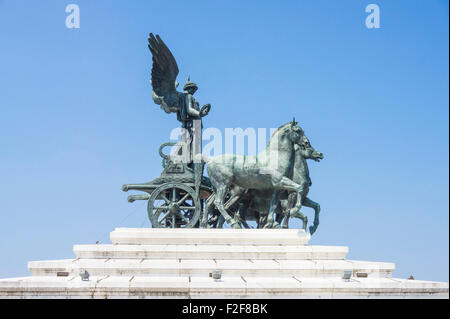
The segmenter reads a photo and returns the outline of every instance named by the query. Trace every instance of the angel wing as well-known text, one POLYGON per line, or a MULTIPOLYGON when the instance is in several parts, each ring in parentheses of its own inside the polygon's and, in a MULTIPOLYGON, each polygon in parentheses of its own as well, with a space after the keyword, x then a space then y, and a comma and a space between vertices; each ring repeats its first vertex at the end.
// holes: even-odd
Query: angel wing
POLYGON ((167 113, 178 112, 180 105, 180 99, 182 94, 176 90, 176 78, 179 72, 176 61, 172 54, 166 45, 158 35, 154 36, 151 32, 148 39, 148 46, 152 54, 153 63, 151 73, 151 82, 153 90, 152 97, 155 103, 161 106, 162 109, 167 113))

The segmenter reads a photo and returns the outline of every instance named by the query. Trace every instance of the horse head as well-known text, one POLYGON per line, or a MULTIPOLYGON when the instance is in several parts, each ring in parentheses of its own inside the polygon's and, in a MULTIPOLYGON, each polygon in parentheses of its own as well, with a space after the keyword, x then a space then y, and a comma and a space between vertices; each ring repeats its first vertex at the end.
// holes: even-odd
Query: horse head
POLYGON ((315 149, 315 148, 311 146, 309 139, 304 135, 303 134, 298 144, 299 146, 299 150, 304 159, 312 159, 315 161, 320 162, 320 160, 324 158, 324 154, 320 152, 315 149))
POLYGON ((294 118, 294 120, 285 125, 286 129, 286 133, 285 134, 292 144, 295 144, 300 145, 303 135, 304 137, 304 132, 303 130, 297 123, 294 118))
POLYGON ((300 128, 294 120, 283 125, 278 128, 272 135, 269 142, 267 149, 273 152, 276 151, 289 149, 294 150, 295 145, 299 145, 299 144, 304 133, 301 127, 300 128))

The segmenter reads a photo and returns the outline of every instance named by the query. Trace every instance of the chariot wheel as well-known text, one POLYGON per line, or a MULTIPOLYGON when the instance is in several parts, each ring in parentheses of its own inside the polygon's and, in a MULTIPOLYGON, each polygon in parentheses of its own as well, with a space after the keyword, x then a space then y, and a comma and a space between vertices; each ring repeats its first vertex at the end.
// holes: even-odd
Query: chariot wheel
POLYGON ((196 227, 201 213, 201 202, 193 188, 184 184, 178 183, 165 183, 154 190, 151 195, 148 201, 148 205, 147 209, 149 218, 153 228, 191 228, 196 227))

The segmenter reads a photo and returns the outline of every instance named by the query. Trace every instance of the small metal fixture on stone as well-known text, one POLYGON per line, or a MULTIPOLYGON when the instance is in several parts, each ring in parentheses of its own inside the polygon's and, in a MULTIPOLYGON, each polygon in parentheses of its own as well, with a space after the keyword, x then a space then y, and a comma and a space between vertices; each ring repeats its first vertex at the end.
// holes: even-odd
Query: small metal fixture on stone
POLYGON ((212 274, 212 278, 216 280, 220 280, 222 275, 222 271, 220 270, 213 270, 212 274))
POLYGON ((79 274, 83 282, 84 281, 89 281, 89 274, 87 270, 81 270, 79 274))
POLYGON ((349 281, 352 275, 352 271, 351 270, 348 270, 344 271, 344 273, 342 279, 349 281))

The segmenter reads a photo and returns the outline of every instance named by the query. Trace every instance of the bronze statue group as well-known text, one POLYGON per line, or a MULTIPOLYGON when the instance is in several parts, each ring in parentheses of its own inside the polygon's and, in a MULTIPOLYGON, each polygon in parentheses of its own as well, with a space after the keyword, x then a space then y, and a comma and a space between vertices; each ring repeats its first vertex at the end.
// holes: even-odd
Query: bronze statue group
POLYGON ((323 158, 323 154, 312 147, 302 128, 298 124, 295 119, 279 127, 271 137, 266 149, 254 156, 227 154, 211 157, 201 154, 202 118, 207 115, 211 108, 209 103, 201 108, 193 95, 199 87, 188 79, 182 92, 178 92, 176 79, 179 71, 176 61, 168 48, 158 35, 150 34, 148 46, 152 54, 153 65, 151 73, 152 95, 154 102, 167 113, 175 113, 182 126, 183 134, 179 143, 164 143, 160 149, 164 169, 160 177, 148 183, 123 185, 123 191, 135 190, 144 191, 146 195, 130 195, 127 200, 148 200, 147 210, 152 227, 187 228, 197 227, 210 228, 223 228, 225 223, 233 228, 254 228, 247 223, 254 220, 256 228, 289 228, 289 218, 298 218, 304 223, 302 228, 306 231, 308 219, 300 210, 302 206, 314 209, 314 222, 309 228, 311 235, 315 232, 319 224, 320 205, 307 197, 311 183, 307 162, 308 158, 319 162, 323 158), (163 146, 175 146, 175 156, 165 155, 162 151, 163 146), (208 177, 202 175, 205 164, 208 177))

